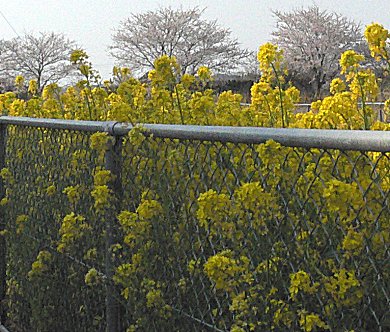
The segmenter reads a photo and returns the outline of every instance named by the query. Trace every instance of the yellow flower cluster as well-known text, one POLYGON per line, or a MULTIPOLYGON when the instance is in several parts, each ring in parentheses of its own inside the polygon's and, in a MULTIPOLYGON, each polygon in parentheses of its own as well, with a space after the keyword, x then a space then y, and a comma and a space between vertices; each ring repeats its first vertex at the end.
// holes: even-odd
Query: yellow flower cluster
POLYGON ((323 192, 323 196, 326 200, 326 206, 329 211, 335 212, 339 213, 342 222, 347 223, 353 220, 354 216, 352 212, 353 210, 357 211, 359 209, 364 206, 364 203, 362 195, 356 183, 349 184, 335 179, 331 179, 327 184, 323 192))
POLYGON ((74 205, 80 200, 81 196, 80 186, 78 185, 74 186, 72 186, 66 187, 63 191, 64 194, 66 194, 68 199, 70 203, 74 205))
POLYGON ((19 75, 17 76, 16 76, 15 80, 15 84, 16 88, 20 90, 21 88, 22 90, 25 81, 24 77, 20 75, 19 75))
POLYGON ((125 210, 118 215, 118 219, 125 234, 124 241, 129 247, 134 248, 138 245, 143 243, 148 237, 152 228, 152 224, 151 221, 157 217, 163 215, 163 209, 161 205, 158 201, 153 199, 149 199, 144 195, 135 213, 125 210))
POLYGON ((63 219, 59 232, 59 234, 61 237, 58 244, 57 249, 60 252, 65 252, 71 244, 72 244, 83 237, 85 231, 90 229, 90 226, 85 222, 85 218, 81 215, 77 215, 73 212, 69 213, 71 214, 66 215, 63 219))
POLYGON ((113 138, 108 135, 108 133, 104 132, 98 132, 91 135, 90 140, 90 145, 91 149, 98 151, 101 158, 102 161, 104 157, 104 153, 112 146, 113 142, 113 138))
MULTIPOLYGON (((138 123, 172 123, 218 125, 323 128, 380 129, 387 128, 388 124, 379 124, 371 109, 364 103, 377 99, 378 87, 374 74, 370 70, 361 68, 360 64, 364 57, 352 50, 346 52, 341 56, 340 63, 346 79, 336 78, 331 84, 330 91, 337 103, 340 98, 339 94, 346 93, 341 99, 349 99, 348 105, 340 104, 344 111, 329 107, 329 100, 325 99, 323 105, 313 105, 312 111, 305 114, 294 114, 295 104, 301 99, 299 90, 287 83, 285 78, 287 73, 283 64, 283 52, 275 45, 267 43, 259 48, 258 57, 262 74, 260 80, 252 86, 250 107, 239 105, 242 97, 229 91, 217 96, 211 88, 212 74, 208 68, 200 67, 195 75, 183 74, 177 60, 173 57, 163 56, 155 61, 154 69, 149 72, 149 81, 145 83, 133 78, 128 68, 113 68, 114 77, 120 85, 115 88, 114 80, 101 86, 97 83, 98 76, 88 61, 88 56, 83 50, 76 50, 71 57, 71 62, 78 67, 85 79, 63 92, 55 83, 45 87, 40 95, 35 81, 30 82, 30 100, 17 99, 16 94, 8 92, 0 96, 0 110, 5 114, 20 116, 47 117, 92 120, 111 120, 138 123), (359 117, 363 120, 352 125, 348 122, 355 123, 355 119, 359 117)), ((366 36, 373 51, 383 59, 389 61, 387 49, 388 31, 378 24, 372 24, 366 28, 366 36)), ((17 86, 23 86, 23 77, 17 77, 17 86)))
POLYGON ((292 112, 300 98, 300 91, 294 87, 285 87, 285 81, 284 77, 288 71, 282 68, 283 58, 283 52, 270 42, 260 47, 258 54, 258 59, 260 63, 260 69, 262 73, 260 81, 254 84, 251 89, 252 101, 251 107, 254 114, 253 119, 253 125, 257 126, 284 127, 288 127, 293 117, 292 112))
POLYGON ((388 50, 387 40, 390 39, 390 32, 381 25, 377 23, 374 23, 367 26, 365 30, 364 34, 367 40, 372 56, 379 60, 382 57, 386 59, 389 57, 388 50))
POLYGON ((85 276, 85 284, 89 286, 93 286, 97 284, 101 281, 99 277, 99 275, 96 269, 91 267, 85 276))
POLYGON ((158 315, 166 319, 170 318, 172 310, 170 306, 165 303, 161 289, 160 290, 161 285, 153 280, 145 279, 143 283, 146 293, 146 304, 147 308, 157 311, 158 315))
POLYGON ((138 207, 136 211, 140 220, 149 220, 153 218, 154 217, 158 216, 162 213, 162 209, 161 205, 158 201, 145 199, 142 202, 138 207))
POLYGON ((35 96, 38 92, 38 85, 36 80, 31 80, 29 83, 28 91, 31 95, 35 96))
POLYGON ((204 265, 204 270, 206 274, 215 284, 216 289, 220 290, 231 291, 233 287, 239 284, 241 279, 247 280, 245 273, 248 269, 250 262, 248 258, 243 256, 239 257, 238 259, 232 258, 232 253, 229 251, 224 251, 210 257, 204 265))
POLYGON ((283 51, 281 50, 275 45, 271 43, 266 43, 260 47, 257 58, 260 64, 260 69, 264 75, 265 73, 271 75, 276 71, 280 70, 283 58, 283 51))
POLYGON ((26 222, 28 222, 28 216, 24 214, 20 215, 18 215, 15 221, 17 227, 16 232, 18 234, 19 234, 24 231, 26 222))
POLYGON ((295 273, 290 275, 290 286, 289 290, 291 298, 295 300, 299 292, 303 292, 305 293, 312 294, 316 292, 319 286, 318 282, 313 283, 310 278, 310 275, 304 271, 299 271, 295 273))
POLYGON ((353 306, 359 302, 363 295, 363 290, 353 271, 349 271, 343 268, 338 271, 335 271, 334 275, 324 279, 326 280, 324 284, 326 291, 332 295, 337 304, 342 305, 353 306))
POLYGON ((91 194, 94 199, 94 207, 98 212, 102 211, 107 207, 109 206, 110 198, 112 198, 113 194, 111 189, 106 185, 95 185, 94 189, 91 192, 91 194))
MULTIPOLYGON (((344 81, 340 78, 337 78, 333 79, 330 85, 330 93, 333 95, 340 93, 346 90, 346 86, 344 81)), ((314 107, 317 108, 319 107, 314 107)))
POLYGON ((221 231, 225 234, 232 232, 233 224, 229 221, 229 217, 233 210, 233 207, 229 198, 226 194, 218 194, 215 190, 210 190, 206 192, 201 194, 198 199, 198 205, 197 216, 201 226, 205 228, 210 228, 212 234, 216 235, 220 233, 221 231))
MULTIPOLYGON (((390 187, 389 155, 380 153, 363 153, 315 149, 287 148, 273 141, 257 145, 186 142, 152 137, 142 126, 135 126, 122 141, 124 201, 117 218, 120 226, 119 237, 109 249, 115 265, 115 281, 128 305, 132 307, 132 324, 128 330, 150 330, 149 316, 161 323, 172 317, 172 302, 179 298, 186 305, 197 286, 211 299, 207 304, 218 329, 236 331, 337 330, 338 312, 346 308, 345 317, 355 317, 351 308, 372 292, 371 259, 386 261, 388 253, 390 222, 382 204, 390 187), (164 278, 169 275, 174 279, 169 286, 164 278)), ((364 56, 348 50, 341 58, 342 75, 330 83, 330 96, 313 103, 311 111, 305 114, 293 114, 300 97, 299 90, 287 83, 282 51, 268 42, 260 48, 258 55, 262 77, 251 87, 252 101, 248 107, 240 105, 243 97, 228 90, 217 96, 212 89, 213 73, 206 67, 200 67, 195 75, 183 74, 175 58, 166 56, 157 59, 146 83, 135 79, 127 68, 114 68, 115 82, 105 82, 103 87, 95 84, 96 75, 84 51, 74 51, 71 59, 83 76, 83 80, 63 93, 57 84, 47 85, 40 95, 36 81, 30 81, 28 100, 19 99, 16 93, 0 94, 0 108, 3 114, 78 119, 124 121, 134 123, 167 123, 347 129, 390 129, 389 125, 378 121, 375 113, 366 103, 377 99, 378 87, 374 73, 361 66, 364 56)), ((105 219, 116 207, 112 184, 116 178, 104 167, 106 154, 116 142, 106 133, 97 133, 90 136, 90 151, 83 141, 70 152, 64 142, 57 150, 70 161, 64 172, 74 183, 61 184, 46 165, 32 165, 33 169, 49 176, 39 176, 32 181, 31 197, 48 199, 58 203, 66 196, 69 202, 61 211, 51 211, 58 252, 75 252, 89 263, 101 258, 100 245, 104 242, 105 224, 96 221, 105 219), (89 185, 78 181, 91 171, 89 162, 98 154, 89 185)), ((383 59, 388 59, 387 46, 388 32, 379 25, 372 25, 366 32, 371 51, 383 59)), ((21 237, 42 226, 33 222, 38 204, 17 214, 12 236, 21 237)), ((50 270, 51 255, 43 250, 32 265, 30 277, 41 277, 50 270)), ((10 169, 4 168, 0 174, 8 188, 1 204, 7 204, 9 196, 15 198, 18 186, 10 169)), ((98 288, 103 283, 97 268, 91 268, 84 276, 85 284, 98 288)), ((53 145, 43 131, 36 143, 46 157, 53 145)), ((31 157, 23 146, 14 153, 17 163, 31 157)), ((16 83, 19 90, 24 88, 24 79, 18 76, 16 83)), ((385 111, 390 113, 390 99, 385 104, 385 111)), ((23 136, 12 128, 12 134, 23 136)), ((388 277, 388 272, 383 270, 383 278, 388 277)), ((164 324, 160 330, 169 330, 164 324)), ((356 319, 351 320, 351 330, 356 319)))
POLYGON ((324 323, 317 314, 309 313, 306 311, 302 311, 301 310, 300 315, 299 323, 303 331, 308 332, 315 331, 317 327, 326 330, 330 329, 329 328, 329 326, 324 323))
POLYGON ((33 279, 42 275, 49 272, 49 265, 52 260, 52 254, 49 252, 45 250, 41 251, 40 251, 38 255, 36 260, 32 263, 31 269, 28 273, 28 277, 29 279, 33 279))
POLYGON ((347 73, 352 70, 359 68, 361 62, 365 59, 363 55, 359 54, 353 50, 349 50, 347 51, 346 51, 342 54, 340 59, 341 73, 347 73))
MULTIPOLYGON (((212 78, 212 73, 209 68, 202 66, 198 68, 197 75, 202 82, 207 82, 211 80, 212 78)), ((187 77, 186 75, 187 79, 188 79, 188 74, 187 77)))

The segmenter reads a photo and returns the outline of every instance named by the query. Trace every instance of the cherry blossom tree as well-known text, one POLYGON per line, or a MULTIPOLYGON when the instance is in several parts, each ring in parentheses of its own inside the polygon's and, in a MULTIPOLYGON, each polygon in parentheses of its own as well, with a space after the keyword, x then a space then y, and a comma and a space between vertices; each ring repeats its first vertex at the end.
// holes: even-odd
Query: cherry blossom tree
POLYGON ((75 69, 69 61, 71 52, 76 48, 75 42, 68 39, 62 34, 43 32, 36 36, 32 34, 25 34, 24 36, 15 38, 11 40, 2 42, 0 57, 2 72, 7 74, 8 77, 14 77, 17 75, 21 75, 28 79, 36 79, 39 92, 49 83, 56 83, 70 75, 75 69))
POLYGON ((196 8, 185 10, 181 9, 175 10, 171 8, 162 8, 156 11, 150 11, 139 14, 134 14, 129 18, 121 22, 112 37, 114 43, 110 47, 110 53, 121 65, 130 67, 135 72, 141 72, 153 68, 154 60, 162 55, 175 56, 180 64, 182 73, 195 73, 198 66, 206 66, 217 71, 237 68, 251 52, 240 48, 239 42, 231 37, 231 30, 220 27, 216 21, 208 21, 202 18, 203 10, 196 8))
POLYGON ((358 50, 362 42, 363 38, 360 25, 337 13, 321 10, 316 6, 311 6, 306 9, 304 8, 287 12, 273 11, 277 20, 276 29, 273 33, 273 42, 283 49, 287 67, 291 76, 291 79, 295 85, 301 89, 306 91, 310 98, 318 98, 321 94, 326 86, 337 74, 339 70, 339 60, 342 53, 346 50, 351 49, 358 50))

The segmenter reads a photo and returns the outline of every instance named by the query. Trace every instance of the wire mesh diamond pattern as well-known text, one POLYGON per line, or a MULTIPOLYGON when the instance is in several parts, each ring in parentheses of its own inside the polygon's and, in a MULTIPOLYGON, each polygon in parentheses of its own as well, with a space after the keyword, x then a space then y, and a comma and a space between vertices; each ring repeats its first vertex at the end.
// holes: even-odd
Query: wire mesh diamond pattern
POLYGON ((271 141, 262 144, 220 142, 216 140, 196 140, 132 135, 118 137, 111 163, 90 146, 93 132, 12 125, 7 125, 6 168, 2 175, 6 190, 3 207, 6 218, 8 259, 7 306, 9 324, 18 331, 105 331, 308 331, 312 330, 347 331, 386 331, 389 327, 389 226, 390 153, 382 152, 293 147, 286 147, 271 141), (93 191, 97 189, 96 174, 114 163, 109 194, 116 197, 106 207, 99 209, 93 191))

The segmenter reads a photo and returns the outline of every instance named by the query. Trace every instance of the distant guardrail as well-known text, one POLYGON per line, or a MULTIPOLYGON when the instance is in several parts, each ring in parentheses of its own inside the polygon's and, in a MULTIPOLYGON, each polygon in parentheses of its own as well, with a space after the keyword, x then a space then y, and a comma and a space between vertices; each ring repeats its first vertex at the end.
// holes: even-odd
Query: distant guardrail
MULTIPOLYGON (((378 118, 380 121, 384 121, 384 114, 383 107, 385 103, 383 102, 366 102, 365 105, 374 107, 374 110, 378 112, 378 118)), ((295 112, 300 113, 305 113, 310 111, 311 107, 311 103, 299 103, 295 104, 296 107, 295 112)), ((241 106, 249 106, 252 104, 248 103, 241 103, 241 106)), ((359 103, 357 104, 360 106, 363 104, 359 103)))

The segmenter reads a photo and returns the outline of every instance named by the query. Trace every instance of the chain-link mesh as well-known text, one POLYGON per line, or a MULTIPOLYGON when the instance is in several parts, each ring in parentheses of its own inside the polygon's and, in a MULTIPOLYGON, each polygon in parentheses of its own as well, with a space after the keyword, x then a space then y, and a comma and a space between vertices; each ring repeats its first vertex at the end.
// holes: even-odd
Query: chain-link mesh
POLYGON ((72 331, 76 329, 82 331, 104 331, 105 323, 105 293, 102 284, 92 288, 85 286, 84 278, 91 265, 104 273, 104 241, 102 245, 102 223, 96 219, 93 209, 93 201, 90 194, 93 184, 92 172, 95 170, 96 154, 88 148, 90 133, 14 126, 8 126, 7 153, 6 166, 10 173, 6 209, 7 224, 9 235, 7 239, 8 249, 8 320, 11 331, 72 331), (64 217, 82 215, 85 220, 70 217, 66 226, 64 222, 64 217), (68 227, 65 237, 60 233, 62 226, 68 227), (72 243, 65 250, 61 249, 62 243, 72 243), (96 257, 91 257, 91 248, 96 257))
POLYGON ((310 330, 311 319, 331 331, 350 330, 368 331, 388 329, 389 283, 389 244, 388 237, 389 217, 389 154, 294 148, 285 148, 275 144, 255 145, 156 139, 149 139, 137 148, 130 142, 126 144, 123 164, 124 192, 129 196, 124 199, 124 209, 138 212, 138 222, 142 222, 142 209, 147 197, 161 203, 162 209, 157 217, 150 218, 151 229, 135 225, 126 231, 137 235, 137 239, 130 239, 121 264, 132 270, 124 274, 133 286, 132 298, 129 302, 129 324, 135 321, 141 330, 169 330, 182 326, 178 330, 208 331, 253 330, 310 330), (160 295, 156 306, 147 299, 154 292, 160 295))
POLYGON ((386 152, 364 152, 284 147, 274 142, 247 144, 149 137, 133 132, 109 150, 109 160, 103 161, 99 152, 90 148, 91 134, 77 131, 8 126, 6 169, 12 174, 2 174, 8 188, 5 206, 8 220, 8 321, 14 331, 104 331, 225 331, 310 331, 319 330, 342 331, 385 331, 389 329, 389 223, 390 155, 386 152), (91 195, 100 186, 93 177, 103 167, 108 167, 115 176, 110 188, 113 199, 104 202, 103 193, 91 195))

